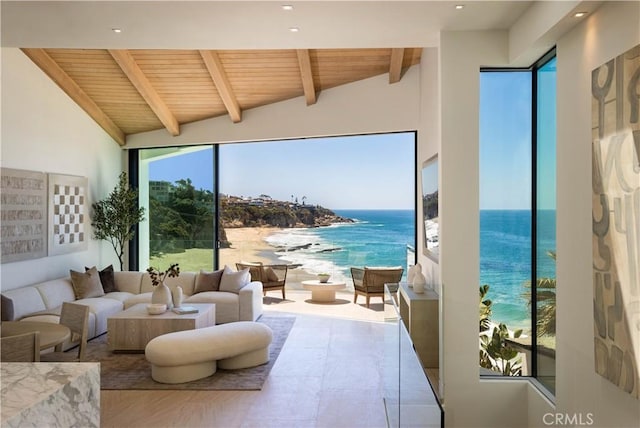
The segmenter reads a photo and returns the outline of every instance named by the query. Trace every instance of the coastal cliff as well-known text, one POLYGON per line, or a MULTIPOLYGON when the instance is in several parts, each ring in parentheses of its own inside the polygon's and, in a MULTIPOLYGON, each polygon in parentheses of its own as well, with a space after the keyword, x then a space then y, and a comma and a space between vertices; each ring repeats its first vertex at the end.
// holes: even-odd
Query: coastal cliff
POLYGON ((354 221, 351 219, 342 217, 330 210, 318 205, 308 205, 268 199, 245 199, 229 196, 221 199, 221 223, 223 228, 268 226, 284 228, 301 227, 320 227, 338 223, 347 223, 354 221))
MULTIPOLYGON (((152 182, 149 201, 149 219, 150 249, 152 254, 179 252, 191 248, 211 248, 215 233, 215 198, 213 192, 202 189, 197 190, 190 179, 182 179, 174 183, 164 182, 152 182)), ((255 198, 247 198, 220 194, 219 206, 220 224, 218 231, 219 248, 228 248, 231 244, 226 237, 226 229, 245 227, 274 227, 283 228, 328 226, 335 223, 353 222, 353 220, 336 215, 333 211, 318 205, 310 205, 305 203, 306 196, 302 198, 303 203, 298 203, 297 199, 291 202, 275 200, 266 195, 255 198)))

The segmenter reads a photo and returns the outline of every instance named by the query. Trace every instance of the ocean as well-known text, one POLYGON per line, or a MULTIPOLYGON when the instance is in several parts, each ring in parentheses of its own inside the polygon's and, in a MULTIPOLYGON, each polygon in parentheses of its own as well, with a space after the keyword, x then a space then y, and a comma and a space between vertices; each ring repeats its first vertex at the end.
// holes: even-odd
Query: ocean
MULTIPOLYGON (((522 295, 527 289, 524 284, 531 279, 531 214, 529 210, 480 210, 480 284, 488 284, 490 288, 487 296, 492 302, 492 321, 503 322, 510 328, 522 328, 530 331, 530 308, 527 301, 522 295)), ((539 210, 538 215, 538 246, 537 250, 538 276, 555 278, 555 261, 547 255, 547 251, 555 251, 555 210, 539 210)))
MULTIPOLYGON (((407 254, 407 245, 416 248, 414 210, 334 210, 341 216, 355 219, 356 223, 338 224, 327 227, 315 228, 286 229, 267 238, 269 244, 280 249, 275 252, 281 260, 288 263, 298 264, 311 273, 329 272, 335 280, 351 281, 350 267, 377 266, 404 266, 406 280, 407 254)), ((473 290, 474 294, 482 283, 491 286, 488 296, 493 302, 493 321, 506 323, 509 328, 530 329, 530 310, 525 298, 520 295, 526 291, 525 282, 530 279, 531 249, 530 212, 526 210, 480 210, 480 282, 473 290)), ((555 261, 545 254, 548 250, 555 251, 555 211, 538 211, 538 256, 539 276, 555 277, 555 261)))
POLYGON ((333 279, 349 283, 351 279, 350 267, 379 266, 403 266, 406 272, 407 260, 407 244, 415 249, 415 214, 413 210, 333 210, 340 216, 355 219, 355 223, 336 224, 328 227, 314 228, 288 229, 270 236, 266 241, 271 245, 281 249, 276 252, 280 259, 289 263, 299 264, 310 273, 326 272, 331 274, 333 279))

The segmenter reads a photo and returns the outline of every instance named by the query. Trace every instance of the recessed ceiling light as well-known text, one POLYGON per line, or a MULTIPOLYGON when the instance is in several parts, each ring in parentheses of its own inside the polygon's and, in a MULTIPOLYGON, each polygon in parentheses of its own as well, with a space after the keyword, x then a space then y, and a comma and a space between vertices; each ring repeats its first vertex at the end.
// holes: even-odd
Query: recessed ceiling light
POLYGON ((112 28, 112 31, 115 33, 121 33, 122 31, 122 29, 118 28, 112 28))
POLYGON ((297 27, 290 27, 289 30, 291 32, 298 32, 301 30, 297 27))
POLYGON ((460 4, 458 5, 457 6, 456 4, 455 9, 460 10, 464 8, 465 6, 460 4))
POLYGON ((284 4, 280 7, 284 10, 289 11, 294 9, 293 5, 289 4, 284 4))
POLYGON ((578 17, 577 18, 585 16, 588 13, 586 12, 576 12, 574 15, 574 17, 578 17))

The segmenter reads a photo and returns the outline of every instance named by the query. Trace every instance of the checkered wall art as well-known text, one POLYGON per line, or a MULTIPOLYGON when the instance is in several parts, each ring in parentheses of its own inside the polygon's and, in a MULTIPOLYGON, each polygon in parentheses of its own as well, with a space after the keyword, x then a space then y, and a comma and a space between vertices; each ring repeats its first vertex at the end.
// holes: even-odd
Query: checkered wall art
POLYGON ((49 241, 48 252, 49 256, 84 250, 88 249, 88 206, 87 201, 88 179, 84 177, 55 174, 49 174, 49 241))

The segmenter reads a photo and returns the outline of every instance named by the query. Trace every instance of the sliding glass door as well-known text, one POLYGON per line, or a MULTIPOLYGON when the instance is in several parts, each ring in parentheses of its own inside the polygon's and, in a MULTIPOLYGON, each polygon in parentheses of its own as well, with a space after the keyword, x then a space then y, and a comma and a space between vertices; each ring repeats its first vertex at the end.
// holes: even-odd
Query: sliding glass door
POLYGON ((234 268, 237 262, 261 262, 265 264, 285 264, 297 269, 287 281, 288 286, 296 286, 294 278, 309 279, 322 272, 328 272, 334 280, 351 282, 350 266, 405 266, 415 263, 416 160, 416 132, 383 134, 164 148, 138 149, 137 154, 140 203, 146 210, 146 218, 139 229, 139 270, 149 266, 160 267, 178 262, 183 271, 213 270, 226 265, 234 268))
POLYGON ((140 150, 138 167, 140 205, 144 207, 146 212, 145 221, 139 225, 139 269, 142 270, 149 266, 155 266, 163 269, 173 263, 179 263, 182 271, 213 270, 215 263, 216 218, 215 175, 215 151, 213 145, 176 148, 157 148, 140 150))

